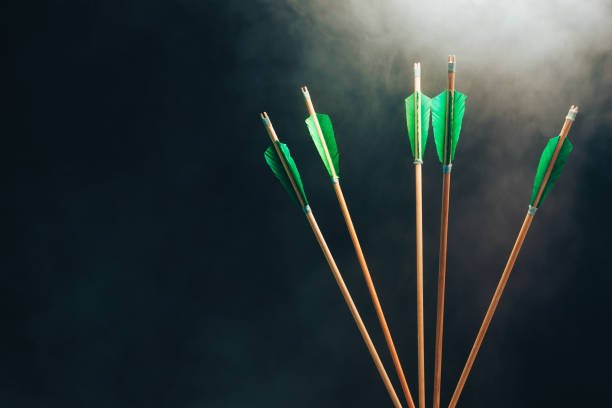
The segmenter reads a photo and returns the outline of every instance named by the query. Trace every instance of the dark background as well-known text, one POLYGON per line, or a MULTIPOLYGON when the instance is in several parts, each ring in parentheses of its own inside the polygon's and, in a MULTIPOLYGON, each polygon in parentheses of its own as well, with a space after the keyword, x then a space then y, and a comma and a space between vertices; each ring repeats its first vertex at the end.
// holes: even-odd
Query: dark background
MULTIPOLYGON (((606 406, 612 404, 610 336, 610 188, 612 52, 611 7, 607 2, 477 2, 407 4, 395 0, 369 6, 367 2, 173 1, 20 1, 2 8, 4 82, 2 231, 5 239, 1 261, 0 407, 373 407, 392 406, 305 220, 263 163, 263 151, 270 144, 257 113, 267 110, 281 139, 291 146, 314 212, 399 394, 400 389, 329 180, 302 123, 307 114, 299 86, 308 85, 316 107, 332 117, 338 142, 343 188, 415 398, 417 394, 417 374, 413 166, 405 126, 403 99, 412 92, 412 62, 423 62, 423 90, 432 97, 445 88, 446 54, 457 54, 457 89, 469 96, 452 178, 442 405, 449 400, 526 211, 539 156, 549 137, 555 136, 571 103, 582 109, 569 135, 575 148, 558 183, 539 210, 460 401, 462 407, 606 406)), ((431 400, 441 173, 431 139, 425 155, 424 184, 426 364, 428 406, 431 400)))

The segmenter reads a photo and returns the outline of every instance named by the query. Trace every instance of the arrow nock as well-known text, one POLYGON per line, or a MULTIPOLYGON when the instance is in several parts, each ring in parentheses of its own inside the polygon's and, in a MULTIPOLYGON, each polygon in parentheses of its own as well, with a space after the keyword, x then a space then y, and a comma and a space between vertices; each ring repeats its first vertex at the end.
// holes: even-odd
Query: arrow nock
POLYGON ((420 77, 421 75, 421 66, 420 62, 416 62, 418 63, 414 63, 414 76, 416 77, 420 77))
POLYGON ((567 120, 575 121, 576 116, 579 110, 578 106, 572 105, 566 117, 567 120))
POLYGON ((456 56, 454 55, 449 55, 448 58, 448 71, 449 73, 457 71, 456 70, 456 56))
POLYGON ((259 114, 264 125, 265 126, 270 138, 273 143, 278 142, 279 140, 272 125, 269 117, 266 111, 259 114))

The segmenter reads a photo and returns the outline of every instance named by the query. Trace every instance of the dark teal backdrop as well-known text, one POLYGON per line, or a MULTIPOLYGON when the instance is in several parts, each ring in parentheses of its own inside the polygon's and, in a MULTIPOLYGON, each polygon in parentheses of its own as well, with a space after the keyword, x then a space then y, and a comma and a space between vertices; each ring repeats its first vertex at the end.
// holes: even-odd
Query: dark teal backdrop
MULTIPOLYGON (((606 2, 578 4, 563 1, 539 4, 459 2, 463 7, 425 4, 305 1, 21 1, 5 5, 1 14, 4 36, 3 83, 1 231, 5 242, 0 260, 0 407, 386 407, 390 402, 304 217, 266 167, 262 154, 270 142, 257 114, 267 110, 281 139, 291 147, 314 212, 398 391, 399 387, 331 186, 303 122, 307 113, 299 87, 307 84, 318 111, 331 115, 338 143, 343 188, 414 396, 417 390, 414 225, 414 176, 402 102, 412 91, 412 62, 422 61, 424 93, 433 96, 445 88, 446 54, 457 54, 457 88, 469 97, 452 173, 442 402, 448 402, 526 211, 539 156, 549 137, 557 135, 571 103, 582 109, 569 137, 575 146, 562 175, 536 217, 460 401, 462 407, 608 406, 612 402, 609 347, 611 302, 610 219, 612 134, 612 77, 611 8, 606 2)), ((425 315, 427 395, 431 398, 441 183, 441 168, 431 139, 424 156, 425 315)))

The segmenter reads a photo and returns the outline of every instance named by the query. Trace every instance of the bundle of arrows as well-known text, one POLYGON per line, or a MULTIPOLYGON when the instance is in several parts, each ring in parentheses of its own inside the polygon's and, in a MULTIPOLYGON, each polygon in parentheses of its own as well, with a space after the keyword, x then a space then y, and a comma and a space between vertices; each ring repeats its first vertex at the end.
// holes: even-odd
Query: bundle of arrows
MULTIPOLYGON (((433 388, 433 408, 440 408, 440 402, 447 240, 450 194, 450 176, 466 106, 466 95, 455 90, 456 57, 452 54, 448 59, 447 89, 431 99, 421 92, 421 63, 414 63, 414 91, 405 101, 408 137, 414 159, 416 228, 417 347, 418 408, 425 408, 426 397, 425 382, 425 367, 423 282, 422 164, 431 121, 438 158, 442 165, 442 191, 436 324, 433 388)), ((572 149, 572 145, 567 138, 569 131, 578 111, 578 107, 571 106, 559 135, 549 140, 539 161, 532 191, 531 200, 524 221, 451 399, 449 408, 456 407, 461 394, 500 299, 534 216, 557 180, 572 149)), ((301 87, 309 116, 305 120, 308 132, 329 175, 382 331, 399 382, 408 407, 414 408, 415 404, 377 292, 340 185, 339 154, 330 116, 316 112, 308 88, 301 87)), ((264 112, 260 115, 272 143, 265 153, 265 160, 276 177, 305 215, 335 279, 363 340, 394 406, 403 406, 398 396, 317 223, 307 199, 301 177, 287 145, 280 142, 268 114, 264 112)))

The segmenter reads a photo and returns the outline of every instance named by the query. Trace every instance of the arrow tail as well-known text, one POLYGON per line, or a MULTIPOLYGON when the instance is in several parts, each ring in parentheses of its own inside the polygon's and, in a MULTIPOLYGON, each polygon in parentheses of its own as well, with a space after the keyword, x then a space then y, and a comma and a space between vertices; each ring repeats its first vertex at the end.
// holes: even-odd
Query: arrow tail
POLYGON ((541 156, 534 181, 530 205, 535 207, 539 207, 553 187, 559 177, 568 158, 573 148, 571 142, 567 139, 564 140, 553 166, 545 186, 539 199, 536 204, 537 195, 542 186, 544 177, 548 169, 559 141, 560 135, 550 139, 545 148, 541 156))
POLYGON ((458 142, 465 110, 467 96, 457 91, 449 92, 446 90, 433 98, 431 106, 432 125, 434 133, 434 139, 438 155, 440 162, 446 165, 451 164, 454 159, 455 151, 458 142))
POLYGON ((273 146, 268 147, 265 152, 265 160, 275 176, 281 183, 284 188, 296 203, 302 207, 308 206, 308 201, 303 186, 300 175, 294 160, 291 156, 290 151, 287 145, 280 142, 276 141, 273 146))
POLYGON ((332 166, 337 177, 339 174, 339 155, 334 135, 332 123, 329 115, 317 113, 316 115, 322 132, 324 141, 331 159, 331 163, 329 163, 325 150, 317 131, 314 119, 311 115, 305 121, 312 139, 329 174, 333 177, 332 166))
POLYGON ((420 92, 415 92, 405 99, 406 115, 407 125, 410 144, 413 155, 415 159, 422 159, 425 150, 430 122, 432 106, 432 99, 420 92), (416 138, 417 129, 416 126, 420 126, 420 132, 421 140, 417 147, 416 138), (417 120, 417 110, 420 114, 417 120))

